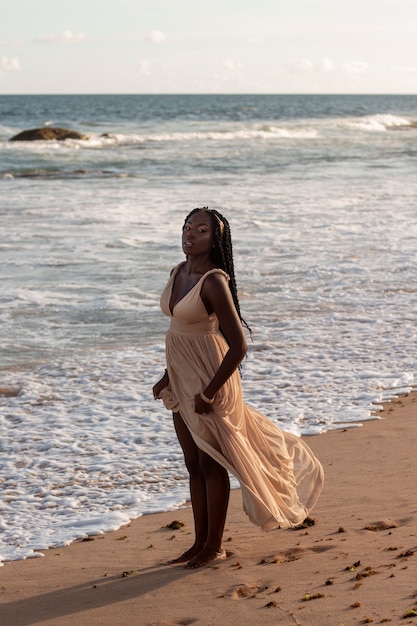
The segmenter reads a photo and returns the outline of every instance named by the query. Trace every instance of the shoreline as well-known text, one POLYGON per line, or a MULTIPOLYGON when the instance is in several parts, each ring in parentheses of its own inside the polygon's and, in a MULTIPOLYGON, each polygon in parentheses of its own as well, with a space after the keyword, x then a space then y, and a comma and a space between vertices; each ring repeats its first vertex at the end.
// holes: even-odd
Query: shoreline
POLYGON ((193 540, 191 508, 142 516, 116 531, 77 541, 66 547, 44 550, 45 557, 6 562, 0 570, 0 623, 5 626, 43 625, 48 626, 92 625, 121 626, 136 624, 147 626, 208 626, 219 623, 244 625, 295 624, 306 626, 332 626, 371 623, 417 623, 417 496, 415 488, 415 450, 417 443, 417 390, 391 400, 360 428, 343 428, 305 437, 309 445, 322 462, 325 472, 325 485, 318 503, 310 516, 314 524, 297 530, 280 530, 266 533, 250 523, 242 509, 240 489, 232 490, 224 538, 229 558, 197 570, 187 570, 181 565, 166 565, 167 560, 180 554, 193 540))

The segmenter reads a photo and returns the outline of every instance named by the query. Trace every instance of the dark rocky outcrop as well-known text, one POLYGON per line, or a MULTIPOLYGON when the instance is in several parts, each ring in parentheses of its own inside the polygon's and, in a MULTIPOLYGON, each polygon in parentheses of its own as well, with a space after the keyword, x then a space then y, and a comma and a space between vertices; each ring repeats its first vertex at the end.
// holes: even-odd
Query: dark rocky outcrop
POLYGON ((23 131, 12 137, 9 141, 23 141, 46 140, 58 140, 75 139, 84 140, 88 139, 88 136, 73 130, 55 127, 42 127, 23 131))
POLYGON ((21 390, 20 388, 19 388, 8 386, 7 387, 3 386, 4 387, 0 387, 0 397, 8 398, 9 397, 14 397, 18 396, 21 390))

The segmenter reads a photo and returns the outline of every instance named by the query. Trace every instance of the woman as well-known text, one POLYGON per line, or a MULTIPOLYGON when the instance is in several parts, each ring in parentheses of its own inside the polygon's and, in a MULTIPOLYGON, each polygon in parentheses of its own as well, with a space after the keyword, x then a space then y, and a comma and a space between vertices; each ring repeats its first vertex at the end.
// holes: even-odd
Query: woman
POLYGON ((265 529, 295 526, 301 523, 317 500, 323 484, 323 469, 306 444, 296 436, 283 432, 267 418, 243 403, 239 366, 248 349, 243 328, 249 328, 241 316, 235 280, 230 228, 227 220, 218 212, 205 207, 193 210, 186 218, 183 226, 182 247, 187 259, 175 267, 161 296, 161 309, 172 320, 166 338, 167 371, 153 389, 155 399, 162 399, 166 407, 172 410, 175 428, 190 476, 190 489, 195 529, 195 542, 189 549, 171 562, 176 563, 186 562, 188 568, 196 568, 226 556, 222 541, 230 490, 228 470, 238 479, 241 486, 244 508, 251 521, 265 529))

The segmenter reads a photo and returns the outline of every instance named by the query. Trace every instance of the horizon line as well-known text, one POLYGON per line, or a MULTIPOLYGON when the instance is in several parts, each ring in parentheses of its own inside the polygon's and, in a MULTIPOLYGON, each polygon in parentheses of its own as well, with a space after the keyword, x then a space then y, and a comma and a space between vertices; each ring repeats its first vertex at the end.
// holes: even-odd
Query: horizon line
POLYGON ((149 92, 145 93, 131 92, 40 92, 36 93, 28 92, 23 93, 0 93, 0 97, 4 96, 8 97, 13 96, 403 96, 409 96, 416 97, 417 93, 383 92, 287 92, 203 92, 149 92))

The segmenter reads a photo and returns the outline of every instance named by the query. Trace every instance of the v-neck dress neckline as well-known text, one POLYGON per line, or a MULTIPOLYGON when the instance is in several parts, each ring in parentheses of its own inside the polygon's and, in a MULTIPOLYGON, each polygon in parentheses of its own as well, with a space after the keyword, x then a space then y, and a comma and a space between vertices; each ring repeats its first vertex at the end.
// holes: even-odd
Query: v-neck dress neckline
POLYGON ((189 297, 192 298, 196 296, 201 300, 200 292, 201 290, 202 284, 208 275, 215 273, 220 273, 228 280, 229 278, 226 272, 225 272, 219 268, 213 268, 202 274, 198 280, 185 295, 178 299, 173 306, 171 301, 175 280, 179 271, 185 262, 183 262, 176 267, 172 273, 169 281, 167 287, 170 286, 170 292, 168 304, 169 313, 170 317, 175 317, 175 309, 189 297))

